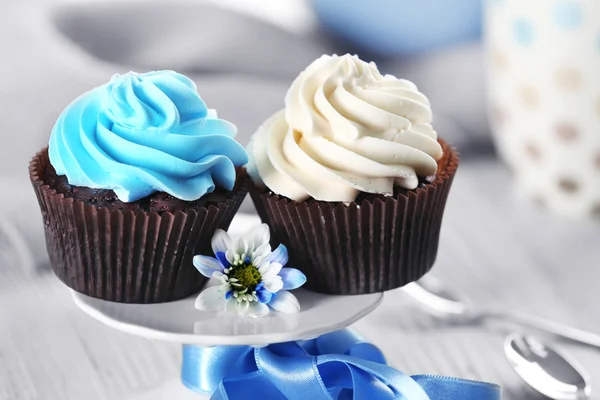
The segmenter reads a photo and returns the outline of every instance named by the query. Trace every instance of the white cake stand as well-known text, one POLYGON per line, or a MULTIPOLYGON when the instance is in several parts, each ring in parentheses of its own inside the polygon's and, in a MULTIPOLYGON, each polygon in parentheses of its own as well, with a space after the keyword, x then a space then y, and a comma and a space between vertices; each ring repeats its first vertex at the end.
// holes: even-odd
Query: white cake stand
MULTIPOLYGON (((330 332, 347 327, 374 310, 382 301, 384 293, 348 296, 325 295, 299 289, 294 291, 301 305, 301 313, 290 315, 275 312, 266 317, 257 319, 229 314, 195 310, 194 305, 195 296, 178 301, 159 304, 126 304, 104 301, 72 291, 75 304, 90 316, 115 329, 150 339, 197 345, 207 347, 223 345, 238 345, 263 346, 273 343, 311 339, 330 332)), ((169 381, 163 386, 127 399, 129 400, 199 400, 207 397, 191 391, 184 386, 177 377, 169 381)), ((234 236, 242 234, 260 222, 257 216, 238 214, 232 223, 229 232, 234 236)))

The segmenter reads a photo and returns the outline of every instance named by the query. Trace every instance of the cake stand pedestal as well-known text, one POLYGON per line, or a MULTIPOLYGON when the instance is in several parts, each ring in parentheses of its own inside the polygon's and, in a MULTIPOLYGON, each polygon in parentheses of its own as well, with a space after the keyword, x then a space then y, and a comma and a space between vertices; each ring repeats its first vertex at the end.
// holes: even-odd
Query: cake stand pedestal
MULTIPOLYGON (((263 318, 254 318, 221 312, 199 311, 194 308, 195 296, 174 302, 155 304, 127 304, 110 302, 91 297, 72 291, 73 300, 78 307, 93 318, 115 329, 150 339, 196 345, 206 347, 230 345, 265 346, 274 343, 312 339, 324 334, 347 327, 374 310, 382 301, 384 293, 347 296, 321 294, 302 289, 293 291, 299 301, 302 310, 297 314, 285 314, 274 312, 263 318)), ((175 377, 159 388, 131 397, 127 400, 198 400, 209 398, 190 390, 175 377)), ((241 214, 237 216, 229 230, 232 235, 243 233, 260 221, 256 217, 241 214)))

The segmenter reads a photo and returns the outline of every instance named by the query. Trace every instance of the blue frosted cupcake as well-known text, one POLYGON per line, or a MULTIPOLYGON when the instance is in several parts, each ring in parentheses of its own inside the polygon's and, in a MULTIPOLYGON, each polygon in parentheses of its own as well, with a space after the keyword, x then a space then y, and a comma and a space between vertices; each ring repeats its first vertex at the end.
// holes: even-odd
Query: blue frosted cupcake
POLYGON ((30 177, 41 207, 50 262, 57 276, 68 286, 81 293, 112 301, 135 303, 151 303, 177 300, 199 291, 207 280, 196 272, 192 264, 193 256, 210 250, 210 240, 216 229, 227 229, 247 192, 246 177, 242 166, 248 161, 244 148, 234 140, 237 130, 234 124, 218 118, 215 111, 207 108, 190 79, 173 71, 159 71, 143 74, 130 73, 114 76, 111 81, 80 96, 65 109, 54 126, 48 147, 37 154, 30 163, 30 177))

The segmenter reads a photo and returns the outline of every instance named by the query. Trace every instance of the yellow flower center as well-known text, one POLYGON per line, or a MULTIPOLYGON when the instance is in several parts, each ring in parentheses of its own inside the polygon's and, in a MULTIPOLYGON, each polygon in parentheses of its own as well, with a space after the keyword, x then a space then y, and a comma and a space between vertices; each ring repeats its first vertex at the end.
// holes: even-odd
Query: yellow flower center
POLYGON ((228 274, 230 278, 234 278, 238 280, 238 282, 243 288, 247 288, 249 292, 252 292, 255 288, 261 281, 261 275, 258 270, 254 265, 248 264, 242 264, 244 265, 236 266, 232 267, 230 273, 228 274))

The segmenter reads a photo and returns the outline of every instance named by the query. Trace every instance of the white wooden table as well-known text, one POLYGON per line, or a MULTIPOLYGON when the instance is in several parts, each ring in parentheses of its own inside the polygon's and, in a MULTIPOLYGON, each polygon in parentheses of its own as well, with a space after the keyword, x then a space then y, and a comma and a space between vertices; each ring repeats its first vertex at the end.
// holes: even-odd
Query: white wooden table
MULTIPOLYGON (((575 222, 556 219, 519 201, 511 189, 508 172, 493 160, 465 162, 461 165, 447 207, 438 260, 432 274, 461 289, 480 306, 491 306, 526 311, 600 333, 599 283, 600 279, 600 224, 582 221, 575 222)), ((7 240, 0 240, 0 393, 0 400, 33 399, 80 400, 123 399, 134 393, 160 384, 178 373, 179 346, 145 340, 112 330, 79 311, 72 302, 68 290, 49 272, 22 265, 7 240)), ((434 373, 496 382, 504 386, 506 400, 527 400, 542 398, 529 393, 504 360, 502 349, 503 338, 511 327, 498 326, 486 328, 467 326, 450 326, 425 315, 411 305, 399 290, 387 293, 383 304, 372 314, 356 324, 356 328, 383 349, 392 365, 408 373, 434 373)), ((41 221, 29 182, 13 182, 12 186, 19 195, 11 200, 5 197, 1 205, 7 219, 19 227, 32 251, 34 263, 45 263, 41 221)), ((593 383, 598 384, 594 399, 600 399, 600 351, 560 343, 561 347, 570 352, 590 371, 593 383)))

